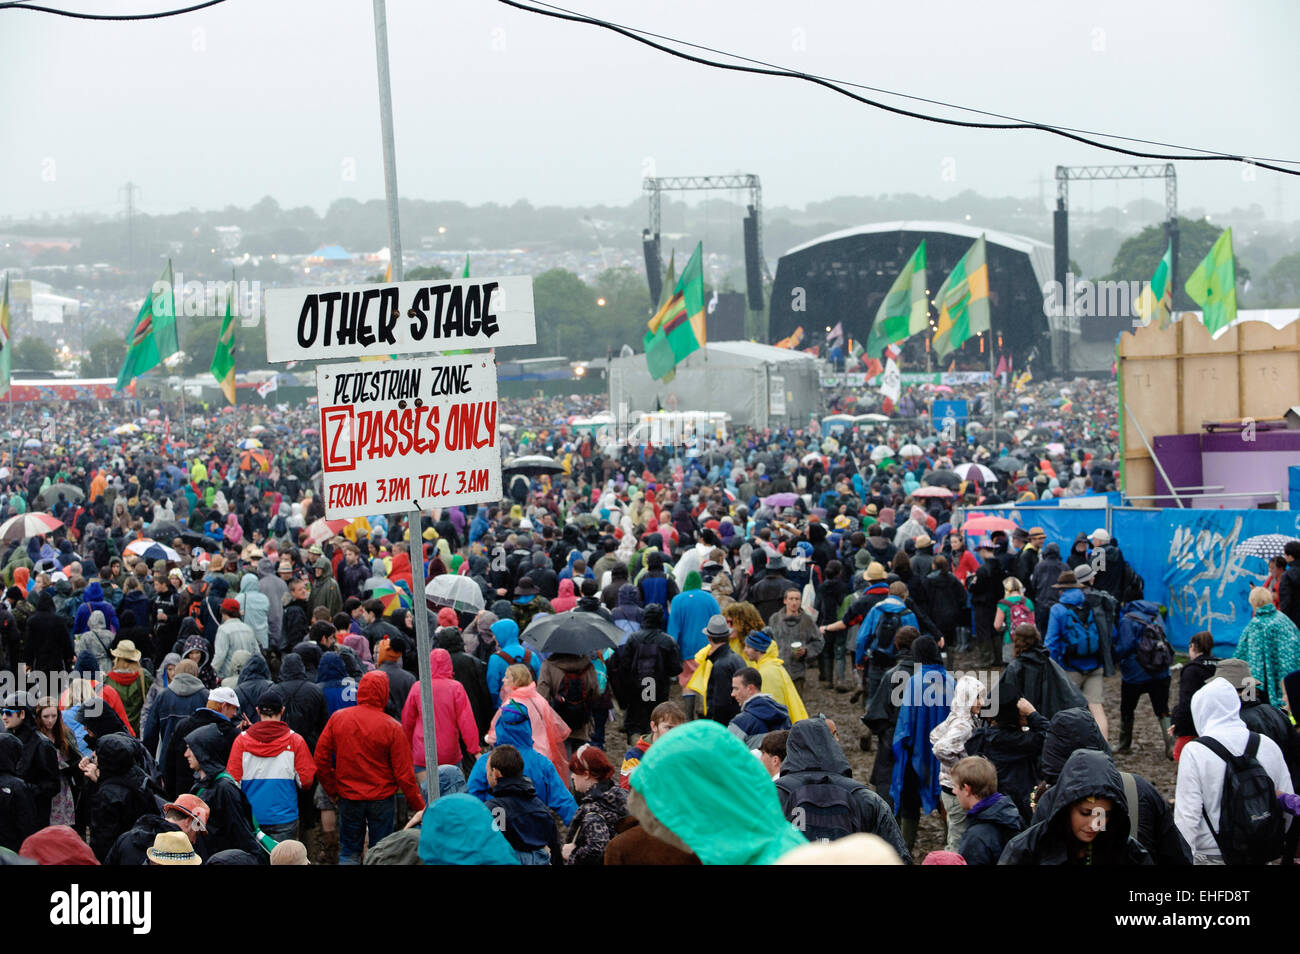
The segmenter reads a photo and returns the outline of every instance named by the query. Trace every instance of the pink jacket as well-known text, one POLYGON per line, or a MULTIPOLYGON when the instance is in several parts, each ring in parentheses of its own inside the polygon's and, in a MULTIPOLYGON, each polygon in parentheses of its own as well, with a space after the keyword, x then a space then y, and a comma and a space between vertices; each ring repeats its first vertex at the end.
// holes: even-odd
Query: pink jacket
MULTIPOLYGON (((529 711, 534 750, 551 761, 560 777, 567 787, 570 778, 565 740, 570 735, 571 729, 538 692, 535 683, 521 688, 503 688, 502 702, 515 701, 524 706, 529 711)), ((486 739, 490 745, 495 745, 496 739, 495 726, 500 713, 499 709, 494 715, 486 739)))
MULTIPOLYGON (((445 649, 433 649, 430 658, 438 761, 440 765, 458 765, 462 760, 461 743, 469 754, 474 755, 480 751, 478 732, 466 692, 463 686, 453 678, 453 669, 450 655, 445 649)), ((422 715, 421 684, 417 681, 408 694, 402 713, 402 728, 412 747, 412 760, 417 769, 426 769, 422 715)))

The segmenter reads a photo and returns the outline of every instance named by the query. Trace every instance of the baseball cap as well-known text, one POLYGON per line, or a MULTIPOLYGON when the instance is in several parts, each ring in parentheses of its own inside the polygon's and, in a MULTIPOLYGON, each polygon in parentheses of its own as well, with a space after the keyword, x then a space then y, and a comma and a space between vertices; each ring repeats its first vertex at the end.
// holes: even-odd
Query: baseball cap
POLYGON ((285 708, 285 695, 278 686, 272 685, 263 691, 257 701, 257 710, 272 713, 279 712, 285 708))
POLYGON ((186 793, 179 796, 174 802, 170 802, 164 805, 164 812, 175 810, 190 816, 194 821, 194 828, 199 831, 206 831, 206 822, 210 814, 209 805, 196 795, 186 793))
POLYGON ((238 600, 228 597, 222 600, 221 607, 222 612, 234 616, 242 616, 242 610, 238 600))
POLYGON ((1089 539, 1094 543, 1100 545, 1105 545, 1110 543, 1111 538, 1109 533, 1104 528, 1100 528, 1093 531, 1089 539))
POLYGON ((222 686, 211 691, 208 698, 210 702, 214 702, 232 705, 239 706, 239 699, 234 689, 222 686))

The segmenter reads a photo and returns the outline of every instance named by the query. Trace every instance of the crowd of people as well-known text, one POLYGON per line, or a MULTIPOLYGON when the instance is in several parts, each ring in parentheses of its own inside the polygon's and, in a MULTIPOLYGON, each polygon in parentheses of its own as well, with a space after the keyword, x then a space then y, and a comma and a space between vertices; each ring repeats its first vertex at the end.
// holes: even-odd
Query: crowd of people
POLYGON ((1095 419, 1102 388, 1055 382, 1058 420, 1015 432, 923 433, 918 425, 752 430, 682 448, 610 447, 570 424, 577 408, 556 397, 509 402, 508 452, 552 454, 554 466, 506 471, 504 501, 428 513, 414 526, 401 513, 327 522, 310 409, 243 408, 178 426, 151 412, 123 430, 120 412, 78 406, 60 410, 53 441, 26 436, 46 428, 39 411, 20 411, 0 478, 4 516, 50 515, 47 529, 19 522, 0 548, 4 734, 0 734, 0 863, 181 864, 1257 864, 1296 857, 1300 741, 1292 714, 1300 689, 1300 540, 1289 543, 1270 583, 1251 592, 1254 617, 1229 659, 1208 632, 1196 635, 1181 665, 1121 545, 1105 531, 1054 541, 1041 528, 974 530, 953 520, 958 504, 1107 491, 1115 482, 1095 419), (1133 751, 1137 706, 1145 695, 1165 737, 1158 758, 1178 760, 1174 791, 1117 767, 1113 756, 1133 751), (590 653, 546 652, 535 634, 556 613, 605 636, 590 653), (473 605, 441 606, 412 591, 412 560, 422 560, 426 577, 465 576, 473 605), (428 765, 416 614, 427 619, 436 765, 428 765), (808 704, 814 692, 848 698, 856 724, 838 724, 808 704), (920 823, 931 814, 942 820, 943 848, 918 851, 920 823), (854 778, 846 752, 875 752, 869 778, 854 778), (1117 734, 1104 690, 1120 678, 1117 734))

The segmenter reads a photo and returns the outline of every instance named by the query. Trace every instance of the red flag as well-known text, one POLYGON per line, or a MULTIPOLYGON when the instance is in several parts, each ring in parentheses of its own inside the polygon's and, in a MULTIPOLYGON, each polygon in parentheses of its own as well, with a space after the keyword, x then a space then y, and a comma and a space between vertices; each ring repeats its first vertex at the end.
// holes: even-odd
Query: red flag
POLYGON ((1000 375, 1004 375, 1009 372, 1009 368, 1006 357, 1003 356, 999 358, 995 374, 1000 375))

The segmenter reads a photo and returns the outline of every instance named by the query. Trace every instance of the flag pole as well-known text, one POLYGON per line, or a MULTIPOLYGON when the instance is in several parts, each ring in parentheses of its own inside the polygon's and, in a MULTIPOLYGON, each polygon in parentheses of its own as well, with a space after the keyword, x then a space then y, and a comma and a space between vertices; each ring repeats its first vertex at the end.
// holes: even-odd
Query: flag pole
MULTIPOLYGON (((437 750, 430 663, 431 648, 426 600, 421 510, 417 501, 412 501, 412 508, 408 513, 408 535, 413 586, 412 601, 416 632, 426 769, 426 802, 430 803, 439 797, 437 750)), ((390 260, 393 282, 402 282, 403 270, 388 50, 385 0, 373 0, 373 10, 385 187, 390 243, 390 260)))

